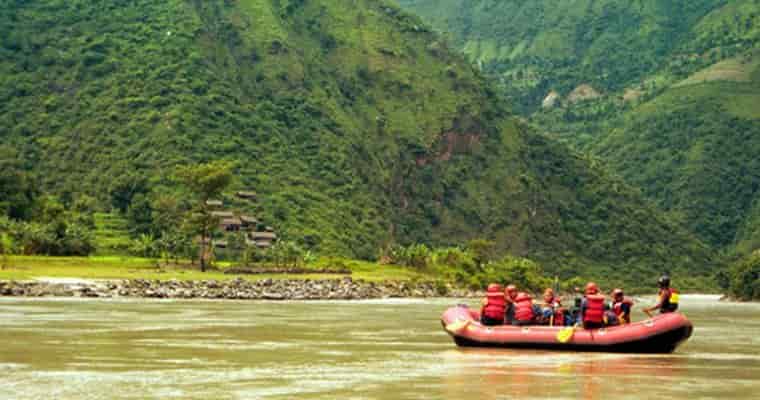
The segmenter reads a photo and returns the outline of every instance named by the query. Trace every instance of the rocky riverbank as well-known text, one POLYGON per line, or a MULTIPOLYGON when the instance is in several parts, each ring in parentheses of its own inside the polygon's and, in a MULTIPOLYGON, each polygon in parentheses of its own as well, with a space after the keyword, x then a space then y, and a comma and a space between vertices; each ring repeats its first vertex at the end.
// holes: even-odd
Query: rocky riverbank
POLYGON ((271 279, 253 280, 238 279, 221 281, 210 280, 194 281, 169 280, 163 281, 137 279, 100 281, 72 280, 0 281, 0 296, 31 297, 69 297, 201 299, 268 300, 318 300, 333 299, 352 300, 357 299, 456 297, 477 297, 483 293, 432 282, 366 282, 345 277, 341 279, 323 280, 275 280, 271 279))

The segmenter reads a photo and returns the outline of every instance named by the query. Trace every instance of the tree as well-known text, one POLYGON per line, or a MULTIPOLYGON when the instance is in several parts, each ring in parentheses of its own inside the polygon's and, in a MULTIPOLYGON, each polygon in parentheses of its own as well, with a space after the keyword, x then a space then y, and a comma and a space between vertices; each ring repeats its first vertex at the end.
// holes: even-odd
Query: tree
POLYGON ((756 250, 754 253, 740 260, 734 264, 731 270, 732 275, 731 290, 732 295, 741 300, 755 300, 760 299, 760 250, 756 250))
POLYGON ((133 197, 131 202, 126 211, 126 218, 130 227, 131 232, 133 235, 138 234, 155 233, 153 223, 153 211, 151 203, 145 195, 140 192, 133 197))
POLYGON ((132 252, 139 256, 147 258, 156 258, 159 253, 158 244, 156 240, 152 235, 148 234, 142 234, 132 242, 132 252))
POLYGON ((85 226, 92 230, 96 229, 94 215, 97 208, 97 200, 94 198, 85 194, 82 194, 76 198, 71 207, 71 212, 74 213, 73 219, 75 223, 85 226))
POLYGON ((165 260, 165 264, 169 264, 170 260, 174 260, 175 265, 179 263, 179 258, 187 252, 188 242, 193 239, 185 237, 179 230, 172 230, 170 231, 163 231, 157 242, 161 254, 165 260))
POLYGON ((246 258, 246 249, 249 247, 246 242, 246 237, 245 233, 241 231, 242 232, 237 232, 227 235, 227 239, 228 247, 229 251, 234 260, 246 265, 248 260, 246 258))
POLYGON ((4 146, 0 146, 0 215, 6 215, 13 219, 17 219, 26 220, 30 218, 34 208, 35 200, 39 193, 37 186, 30 177, 24 170, 17 153, 14 149, 4 146))
POLYGON ((118 178, 113 181, 110 188, 111 203, 113 207, 119 210, 120 212, 125 213, 130 206, 134 197, 138 194, 147 194, 149 190, 147 177, 130 172, 118 175, 118 178))
POLYGON ((168 193, 167 195, 157 195, 151 204, 152 214, 152 224, 156 232, 170 232, 179 231, 182 223, 183 215, 183 211, 180 203, 177 197, 168 193))
POLYGON ((484 264, 485 264, 493 259, 495 252, 495 242, 484 239, 472 239, 467 244, 467 248, 473 255, 474 260, 478 266, 482 268, 484 264))
POLYGON ((10 225, 10 221, 5 220, 0 222, 0 270, 4 270, 10 263, 10 259, 9 256, 13 254, 15 250, 15 244, 12 237, 9 233, 5 231, 5 227, 10 225))
POLYGON ((211 241, 214 231, 218 225, 218 218, 213 215, 207 203, 209 200, 220 196, 224 189, 228 187, 232 180, 232 172, 233 164, 226 161, 213 161, 213 162, 196 165, 180 167, 176 173, 176 179, 193 194, 193 205, 184 220, 189 232, 199 235, 200 247, 200 261, 201 271, 205 271, 207 262, 210 257, 213 247, 211 241))

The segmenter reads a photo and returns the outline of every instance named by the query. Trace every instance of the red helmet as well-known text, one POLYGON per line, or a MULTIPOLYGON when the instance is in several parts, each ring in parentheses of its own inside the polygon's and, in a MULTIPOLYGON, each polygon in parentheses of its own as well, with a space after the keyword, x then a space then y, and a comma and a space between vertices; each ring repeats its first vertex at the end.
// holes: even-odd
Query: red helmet
POLYGON ((623 290, 619 288, 615 288, 612 292, 612 297, 616 299, 623 298, 624 294, 623 290))
POLYGON ((502 290, 502 286, 500 284, 492 283, 493 284, 489 284, 487 290, 489 292, 499 292, 499 294, 502 290))
POLYGON ((586 285, 585 292, 587 294, 597 294, 599 290, 597 284, 594 282, 590 282, 586 285))
POLYGON ((517 295, 517 289, 515 285, 511 284, 507 286, 505 290, 505 293, 508 297, 513 298, 517 295))

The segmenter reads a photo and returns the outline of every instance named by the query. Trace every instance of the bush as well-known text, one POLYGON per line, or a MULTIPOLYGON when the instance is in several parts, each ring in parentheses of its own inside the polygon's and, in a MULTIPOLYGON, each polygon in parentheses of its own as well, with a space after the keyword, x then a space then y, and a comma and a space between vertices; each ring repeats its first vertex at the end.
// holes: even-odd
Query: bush
POLYGON ((61 255, 86 256, 94 252, 95 248, 93 241, 93 234, 90 227, 79 224, 69 224, 66 229, 64 238, 62 238, 61 255))
POLYGON ((49 223, 38 223, 34 222, 24 223, 20 222, 12 225, 7 233, 15 245, 23 254, 36 255, 71 256, 86 256, 95 251, 93 234, 90 228, 81 224, 59 220, 49 223))
POLYGON ((732 295, 741 300, 756 300, 760 299, 760 250, 757 251, 733 265, 731 269, 731 275, 732 277, 730 290, 732 295))
POLYGON ((399 246, 393 248, 390 255, 391 261, 394 264, 416 268, 420 269, 425 268, 430 264, 431 258, 431 251, 425 244, 414 244, 407 247, 399 246))
POLYGON ((450 248, 436 249, 432 251, 432 263, 440 266, 453 267, 471 274, 477 272, 478 269, 472 253, 463 250, 457 247, 448 247, 450 248))
POLYGON ((520 290, 528 292, 537 293, 551 285, 551 280, 545 277, 542 267, 535 262, 528 259, 516 257, 508 256, 498 261, 492 262, 485 265, 483 271, 476 275, 477 280, 482 288, 493 282, 505 284, 516 284, 520 290))
POLYGON ((475 239, 468 242, 467 247, 469 251, 473 256, 474 261, 479 265, 483 265, 489 262, 493 259, 495 252, 495 242, 483 239, 475 239))
POLYGON ((160 254, 160 243, 150 234, 140 234, 139 237, 133 240, 130 250, 132 254, 140 257, 151 258, 157 258, 160 254))
POLYGON ((11 221, 4 217, 0 217, 0 269, 4 269, 8 266, 9 262, 9 256, 15 253, 16 249, 15 247, 15 243, 12 238, 7 229, 11 226, 11 221))
POLYGON ((262 253, 262 261, 274 263, 273 264, 278 267, 297 267, 303 264, 305 253, 303 249, 294 242, 282 240, 284 241, 279 241, 268 250, 262 253))

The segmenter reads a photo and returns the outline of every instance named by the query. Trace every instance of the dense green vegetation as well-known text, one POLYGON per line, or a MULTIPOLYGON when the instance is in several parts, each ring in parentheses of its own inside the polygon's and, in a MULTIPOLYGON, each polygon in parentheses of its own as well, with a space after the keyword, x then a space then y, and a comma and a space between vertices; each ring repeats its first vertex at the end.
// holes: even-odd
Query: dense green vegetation
MULTIPOLYGON (((713 263, 711 250, 593 160, 571 151, 512 117, 501 96, 491 89, 481 74, 418 19, 383 1, 358 0, 282 1, 258 0, 77 1, 43 0, 28 2, 0 1, 0 58, 0 143, 18 152, 18 169, 70 209, 84 195, 93 198, 99 210, 120 214, 135 238, 150 234, 158 220, 157 208, 172 209, 172 197, 183 205, 197 200, 176 183, 176 168, 216 160, 234 161, 231 190, 255 190, 261 198, 255 209, 257 216, 275 225, 285 240, 314 253, 374 260, 396 245, 460 246, 477 237, 493 240, 495 254, 533 259, 550 275, 600 277, 627 282, 646 282, 665 269, 677 276, 708 274, 713 263)), ((2 198, 5 209, 24 201, 2 198)))
POLYGON ((623 0, 539 0, 533 1, 511 0, 399 0, 400 4, 422 15, 438 29, 451 34, 455 43, 475 62, 485 70, 498 75, 513 99, 525 110, 535 110, 550 90, 555 90, 564 96, 581 84, 589 84, 602 93, 621 92, 626 88, 643 84, 646 88, 655 87, 659 82, 648 80, 652 75, 664 73, 682 75, 751 47, 760 32, 760 7, 756 0, 682 0, 670 1, 646 0, 634 2, 623 0))
POLYGON ((35 202, 34 221, 20 221, 9 219, 5 216, 0 216, 0 239, 3 243, 0 253, 5 254, 42 254, 63 256, 67 255, 76 256, 90 255, 95 249, 95 244, 93 235, 94 223, 91 210, 84 208, 78 203, 67 209, 53 197, 44 197, 35 202))
POLYGON ((594 147, 594 151, 604 158, 630 182, 642 188, 645 194, 656 200, 662 208, 676 215, 707 242, 724 249, 743 240, 742 227, 748 236, 755 226, 748 217, 760 192, 760 121, 751 114, 760 112, 760 81, 747 83, 719 82, 673 88, 649 102, 635 108, 620 121, 620 127, 612 130, 594 147))
POLYGON ((748 256, 736 262, 732 267, 730 273, 730 290, 732 295, 741 300, 760 300, 760 251, 756 251, 748 256))
POLYGON ((400 0, 403 5, 419 13, 441 31, 449 32, 466 54, 485 71, 499 79, 503 90, 536 127, 572 146, 597 156, 654 202, 708 244, 733 259, 760 247, 758 208, 760 181, 758 158, 760 140, 760 0, 641 1, 637 2, 609 0, 471 1, 400 0), (585 83, 596 91, 586 98, 572 98, 572 91, 585 83), (553 90, 558 99, 542 109, 542 100, 553 90))

